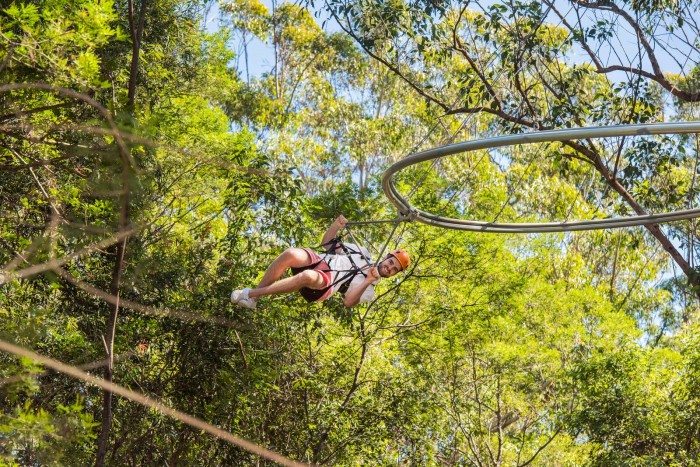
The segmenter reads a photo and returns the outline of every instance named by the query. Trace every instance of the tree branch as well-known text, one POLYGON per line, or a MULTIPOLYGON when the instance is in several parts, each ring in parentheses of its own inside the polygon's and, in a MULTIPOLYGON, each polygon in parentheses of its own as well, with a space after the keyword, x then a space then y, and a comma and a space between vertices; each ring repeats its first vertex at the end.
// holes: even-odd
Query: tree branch
POLYGON ((646 52, 653 71, 653 73, 635 67, 619 65, 604 66, 596 54, 589 46, 581 29, 576 29, 567 21, 562 13, 555 7, 552 0, 542 0, 552 8, 565 26, 570 30, 577 41, 590 57, 598 73, 604 74, 615 71, 626 71, 653 80, 676 97, 687 102, 700 102, 700 91, 690 92, 680 89, 670 82, 663 73, 652 47, 639 24, 631 15, 612 2, 589 2, 582 0, 571 0, 576 4, 583 7, 613 12, 624 19, 633 29, 639 42, 646 52))
POLYGON ((20 110, 8 114, 0 115, 0 123, 14 118, 18 118, 49 110, 53 110, 70 106, 68 103, 61 103, 59 104, 48 105, 26 110, 20 110))
POLYGON ((421 96, 437 105, 445 112, 450 111, 450 106, 430 94, 402 73, 398 67, 393 65, 372 51, 364 43, 351 28, 341 21, 334 9, 332 8, 326 3, 326 7, 342 30, 356 41, 364 51, 374 59, 381 63, 385 66, 405 82, 421 96))

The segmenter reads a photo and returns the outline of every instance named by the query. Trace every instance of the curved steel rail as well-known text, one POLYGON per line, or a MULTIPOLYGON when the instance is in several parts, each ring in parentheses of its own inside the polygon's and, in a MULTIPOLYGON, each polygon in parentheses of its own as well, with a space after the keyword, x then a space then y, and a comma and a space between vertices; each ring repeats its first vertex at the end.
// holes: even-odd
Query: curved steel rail
POLYGON ((700 217, 700 208, 663 213, 611 218, 564 222, 530 223, 500 223, 458 219, 439 216, 413 207, 396 189, 393 178, 396 173, 405 168, 418 163, 464 152, 521 144, 575 140, 594 138, 666 134, 700 133, 700 121, 672 123, 625 125, 554 130, 511 135, 468 141, 440 147, 412 154, 390 166, 384 173, 382 179, 382 187, 387 197, 397 208, 404 220, 416 220, 434 226, 461 230, 500 233, 521 233, 556 232, 616 228, 659 223, 700 217))

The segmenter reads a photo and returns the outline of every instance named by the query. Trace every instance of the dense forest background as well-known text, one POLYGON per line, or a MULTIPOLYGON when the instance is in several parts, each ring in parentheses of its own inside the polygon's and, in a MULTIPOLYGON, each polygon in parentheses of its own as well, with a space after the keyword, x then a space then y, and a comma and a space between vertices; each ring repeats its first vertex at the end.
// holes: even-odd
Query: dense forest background
MULTIPOLYGON (((261 2, 257 0, 7 0, 0 2, 0 449, 2 465, 258 465, 273 461, 28 357, 27 350, 75 366, 298 462, 337 465, 692 465, 700 455, 700 272, 697 266, 699 239, 696 220, 616 230, 518 236, 451 231, 404 222, 389 239, 391 224, 358 225, 353 231, 377 253, 385 241, 409 249, 414 261, 406 273, 381 282, 375 302, 347 310, 338 299, 311 306, 295 295, 261 300, 256 311, 232 307, 230 290, 255 283, 271 260, 288 246, 315 246, 335 215, 359 221, 396 217, 378 182, 385 167, 414 151, 462 140, 546 129, 698 119, 700 95, 698 0, 400 1, 261 2)), ((692 134, 532 144, 460 155, 400 172, 396 184, 418 207, 453 217, 500 222, 544 222, 672 211, 698 206, 698 138, 692 134)))

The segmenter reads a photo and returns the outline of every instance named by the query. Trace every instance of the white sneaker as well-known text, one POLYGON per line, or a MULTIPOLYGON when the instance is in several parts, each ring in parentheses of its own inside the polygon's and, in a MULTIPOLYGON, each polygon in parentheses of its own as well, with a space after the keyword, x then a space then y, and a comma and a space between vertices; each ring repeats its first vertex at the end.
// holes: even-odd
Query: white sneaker
POLYGON ((250 290, 249 287, 241 290, 234 290, 231 295, 231 300, 233 303, 245 308, 252 309, 256 309, 256 299, 248 297, 248 294, 250 290))

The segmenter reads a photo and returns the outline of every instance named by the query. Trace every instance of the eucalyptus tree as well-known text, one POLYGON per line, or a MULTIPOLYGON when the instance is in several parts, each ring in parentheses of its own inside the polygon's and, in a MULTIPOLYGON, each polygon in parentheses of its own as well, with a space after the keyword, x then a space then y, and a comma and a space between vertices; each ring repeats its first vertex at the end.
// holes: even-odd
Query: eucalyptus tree
MULTIPOLYGON (((239 83, 222 35, 204 33, 199 27, 203 3, 177 1, 121 2, 89 1, 13 2, 2 9, 2 102, 2 207, 2 309, 9 314, 3 337, 74 363, 96 362, 87 366, 127 384, 136 381, 157 397, 168 397, 170 385, 149 385, 148 379, 157 377, 161 368, 134 357, 134 348, 150 349, 150 355, 178 347, 178 324, 165 323, 130 312, 117 316, 120 295, 123 303, 142 303, 139 309, 162 315, 157 306, 171 304, 167 291, 174 286, 177 298, 190 281, 210 280, 222 255, 216 247, 227 237, 223 211, 234 220, 251 215, 255 201, 294 189, 283 171, 274 176, 282 183, 271 183, 263 155, 257 152, 249 135, 230 132, 230 123, 223 110, 234 102, 239 83), (103 249, 115 242, 121 245, 114 253, 103 249), (34 309, 35 318, 27 320, 25 309, 34 309), (35 275, 55 268, 56 275, 35 275), (58 268, 47 260, 59 259, 58 268)), ((124 433, 137 432, 151 421, 120 403, 115 406, 106 392, 103 411, 98 409, 97 394, 89 387, 4 359, 5 375, 20 371, 27 377, 10 385, 10 393, 30 396, 4 398, 3 427, 13 440, 3 453, 30 461, 88 463, 97 451, 97 464, 121 458, 124 433), (96 437, 92 417, 103 417, 99 450, 92 443, 96 437)), ((187 314, 192 319, 219 312, 213 308, 187 314)), ((197 309, 197 299, 192 297, 191 309, 197 309)))
MULTIPOLYGON (((481 115, 482 126, 476 135, 578 126, 659 121, 671 108, 679 116, 686 115, 697 94, 695 79, 698 56, 693 37, 696 29, 691 2, 672 3, 614 2, 488 2, 417 2, 395 3, 339 1, 319 5, 371 57, 404 82, 436 112, 451 115, 481 115), (678 63, 678 70, 661 70, 657 55, 671 51, 678 63), (633 64, 624 62, 625 51, 636 55, 633 64), (589 60, 580 61, 572 58, 581 50, 589 60), (626 26, 641 32, 626 37, 626 26), (676 109, 669 105, 669 97, 676 99, 676 109)), ((590 141, 573 141, 542 148, 520 149, 485 156, 498 170, 479 169, 479 155, 439 163, 432 167, 442 180, 426 190, 416 192, 417 205, 456 215, 482 215, 479 219, 526 220, 566 220, 572 216, 620 215, 686 208, 697 203, 695 181, 697 150, 694 137, 606 141, 603 145, 590 141), (504 193, 499 187, 512 183, 519 193, 504 193), (462 196, 464 184, 470 185, 468 197, 462 196)), ((550 280, 580 281, 580 275, 563 272, 574 264, 596 289, 606 288, 612 307, 635 317, 646 333, 644 341, 657 346, 672 329, 684 330, 695 306, 678 309, 667 291, 653 286, 664 273, 666 258, 681 270, 690 286, 683 290, 697 298, 697 275, 695 271, 695 224, 691 222, 664 226, 647 226, 647 237, 638 231, 566 236, 561 241, 567 266, 550 271, 550 280)), ((468 426, 482 428, 483 432, 466 431, 465 440, 474 443, 464 452, 478 460, 491 458, 504 446, 501 431, 494 444, 489 444, 487 419, 468 426)), ((582 429, 604 444, 608 436, 591 424, 580 424, 587 406, 599 393, 579 406, 575 397, 560 426, 574 436, 582 429)), ((575 392, 589 358, 597 352, 614 359, 605 343, 601 349, 585 353, 563 373, 573 371, 569 396, 575 392)), ((629 345, 632 361, 647 351, 636 348, 634 325, 627 321, 624 341, 629 345)), ((664 437, 656 437, 645 455, 662 456, 664 437)), ((531 242, 516 242, 527 255, 539 255, 531 242)), ((645 391, 642 380, 630 379, 630 391, 645 391)), ((687 451, 676 450, 677 460, 693 455, 690 443, 687 451)), ((649 398, 625 402, 635 407, 646 406, 649 398)), ((530 426, 527 417, 510 429, 530 426)), ((485 364, 477 361, 471 368, 482 372, 485 364)), ((630 458, 644 452, 631 447, 630 458)), ((601 460, 612 451, 601 447, 601 460)), ((605 390, 613 390, 615 376, 605 390)), ((673 380, 663 379, 664 389, 673 380)), ((635 436, 626 431, 627 442, 635 436)))
MULTIPOLYGON (((2 88, 6 111, 0 119, 2 170, 0 236, 3 277, 106 240, 124 226, 124 186, 129 186, 129 237, 117 290, 122 308, 107 361, 102 336, 108 327, 104 300, 115 276, 115 254, 102 248, 66 261, 54 274, 17 277, 0 288, 3 337, 98 371, 111 360, 114 380, 296 459, 321 463, 581 463, 602 453, 616 416, 628 415, 630 429, 613 440, 631 456, 641 452, 629 441, 648 427, 650 418, 622 412, 648 398, 674 408, 670 432, 654 428, 650 452, 656 456, 666 437, 682 432, 688 442, 675 451, 678 459, 694 453, 692 412, 663 391, 673 386, 689 405, 694 401, 695 363, 690 328, 673 350, 660 346, 646 355, 635 344, 642 336, 628 315, 648 320, 646 339, 666 344, 654 313, 674 315, 667 292, 643 288, 659 274, 659 253, 636 232, 526 238, 465 235, 414 225, 398 227, 396 239, 410 244, 415 266, 401 280, 384 282, 379 301, 349 313, 337 303, 311 307, 292 297, 268 301, 257 311, 232 310, 225 300, 233 286, 254 281, 268 260, 287 245, 316 245, 325 219, 341 211, 359 220, 391 215, 376 183, 385 165, 418 148, 503 129, 505 124, 563 125, 575 117, 593 123, 636 110, 652 118, 659 99, 655 89, 614 88, 592 70, 562 61, 574 42, 565 27, 537 26, 545 14, 532 3, 474 12, 432 4, 424 11, 369 8, 354 19, 367 40, 353 43, 344 31, 327 32, 299 5, 273 3, 272 10, 254 1, 220 2, 226 21, 216 33, 202 28, 206 3, 174 0, 45 2, 39 9, 34 2, 15 2, 3 11, 2 84, 42 81, 74 92, 46 88, 2 88), (241 79, 231 47, 232 33, 269 42, 274 54, 270 73, 241 79), (654 375, 662 390, 652 392, 639 364, 663 361, 689 376, 681 385, 660 369, 654 375), (393 61, 419 43, 410 68, 393 61), (635 374, 620 392, 613 376, 635 374), (480 38, 461 44, 457 39, 477 31, 480 38), (122 179, 122 156, 133 166, 122 179), (468 121, 462 117, 482 106, 484 111, 468 121), (400 36, 406 43, 391 50, 390 41, 400 36), (439 38, 429 44, 413 32, 439 38), (371 54, 391 65, 377 68, 371 54), (398 25, 396 37, 380 29, 398 25), (522 57, 523 69, 512 63, 514 54, 522 57), (379 12, 392 22, 373 22, 379 12), (523 17, 507 20, 509 10, 523 17)), ((472 154, 403 173, 396 182, 424 207, 453 215, 500 216, 509 220, 596 215, 601 200, 594 195, 605 183, 578 190, 591 173, 576 146, 516 149, 498 155, 472 154), (527 162, 540 153, 554 164, 533 166, 527 162), (514 193, 520 179, 527 188, 514 193)), ((3 356, 2 428, 11 440, 3 453, 18 461, 90 463, 95 456, 101 394, 87 386, 3 356)), ((112 406, 113 423, 102 425, 105 464, 256 464, 251 454, 211 439, 145 408, 118 400, 112 406)), ((356 236, 380 242, 390 231, 382 225, 354 229, 356 236)), ((621 202, 610 207, 625 212, 621 202)))
MULTIPOLYGON (((694 77, 700 56, 692 34, 698 30, 691 3, 598 2, 412 2, 387 5, 375 2, 348 3, 340 0, 319 6, 375 60, 385 66, 434 107, 447 114, 480 114, 492 116, 494 133, 580 126, 659 121, 667 111, 667 93, 679 101, 693 102, 698 95, 694 77), (673 70, 661 69, 662 55, 674 60, 673 70), (582 50, 587 60, 575 59, 582 50)), ((606 213, 637 213, 677 209, 697 203, 692 173, 695 157, 692 137, 655 140, 614 141, 605 146, 585 141, 569 141, 557 154, 571 161, 579 159, 597 172, 607 203, 614 208, 606 213)), ((685 276, 693 291, 699 283, 684 227, 649 225, 646 229, 685 276)))

